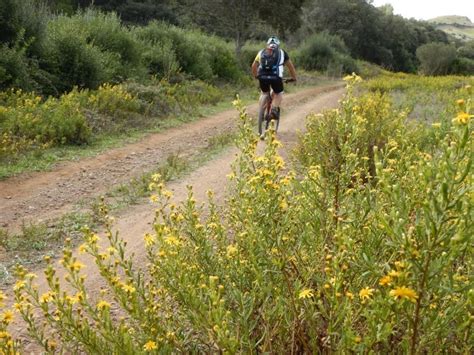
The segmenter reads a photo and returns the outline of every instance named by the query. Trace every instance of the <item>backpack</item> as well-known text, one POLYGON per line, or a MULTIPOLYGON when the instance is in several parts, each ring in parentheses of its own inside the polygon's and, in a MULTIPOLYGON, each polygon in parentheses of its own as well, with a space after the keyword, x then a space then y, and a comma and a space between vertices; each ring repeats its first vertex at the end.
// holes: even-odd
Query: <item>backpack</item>
POLYGON ((266 50, 262 50, 260 56, 259 75, 264 75, 279 76, 279 71, 281 51, 280 49, 276 50, 273 50, 272 53, 268 53, 266 50))

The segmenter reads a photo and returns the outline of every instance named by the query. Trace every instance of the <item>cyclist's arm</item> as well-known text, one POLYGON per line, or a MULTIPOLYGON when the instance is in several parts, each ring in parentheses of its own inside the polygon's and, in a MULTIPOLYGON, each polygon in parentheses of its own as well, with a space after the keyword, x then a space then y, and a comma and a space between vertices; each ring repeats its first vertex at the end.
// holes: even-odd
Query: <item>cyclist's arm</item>
POLYGON ((251 68, 252 72, 253 78, 257 78, 257 74, 258 70, 259 62, 255 61, 252 64, 251 68))
POLYGON ((297 80, 296 71, 294 66, 291 60, 289 58, 286 62, 285 60, 285 64, 289 70, 291 76, 294 81, 296 81, 297 80))

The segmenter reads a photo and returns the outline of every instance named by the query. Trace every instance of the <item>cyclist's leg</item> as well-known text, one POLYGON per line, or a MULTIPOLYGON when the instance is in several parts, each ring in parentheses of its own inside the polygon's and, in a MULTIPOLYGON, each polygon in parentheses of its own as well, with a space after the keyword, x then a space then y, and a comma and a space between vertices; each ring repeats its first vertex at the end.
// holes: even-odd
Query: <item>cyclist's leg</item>
POLYGON ((270 92, 270 82, 267 80, 263 79, 259 79, 259 83, 261 91, 261 94, 259 100, 259 105, 261 106, 265 103, 268 96, 270 92))
POLYGON ((272 82, 271 86, 273 90, 272 112, 278 120, 280 116, 280 106, 282 101, 283 95, 283 81, 281 78, 277 78, 272 81, 272 82))

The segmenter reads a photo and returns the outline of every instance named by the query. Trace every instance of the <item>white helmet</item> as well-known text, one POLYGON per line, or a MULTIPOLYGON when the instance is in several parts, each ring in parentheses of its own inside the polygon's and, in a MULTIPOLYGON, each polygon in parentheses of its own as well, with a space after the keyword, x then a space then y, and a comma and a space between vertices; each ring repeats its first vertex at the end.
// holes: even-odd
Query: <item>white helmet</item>
POLYGON ((275 36, 271 36, 267 41, 267 47, 273 49, 277 49, 280 45, 280 40, 275 36))

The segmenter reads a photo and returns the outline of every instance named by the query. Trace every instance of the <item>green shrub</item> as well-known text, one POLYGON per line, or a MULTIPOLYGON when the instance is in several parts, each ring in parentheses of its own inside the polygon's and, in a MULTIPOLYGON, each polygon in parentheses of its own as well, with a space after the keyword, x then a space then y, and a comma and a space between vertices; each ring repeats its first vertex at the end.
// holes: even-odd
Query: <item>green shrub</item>
POLYGON ((6 45, 2 45, 0 48, 0 90, 4 90, 11 87, 15 87, 25 89, 32 89, 32 84, 33 84, 29 75, 28 61, 25 55, 25 51, 16 47, 12 48, 6 45))
POLYGON ((96 46, 102 51, 117 58, 119 65, 113 69, 112 79, 116 81, 122 81, 127 78, 140 77, 144 74, 145 69, 142 62, 142 53, 144 49, 141 42, 137 40, 133 34, 129 29, 122 25, 121 21, 115 13, 102 13, 92 9, 86 9, 83 13, 79 13, 72 17, 71 20, 73 27, 78 28, 85 32, 87 43, 96 46))
POLYGON ((146 85, 132 82, 127 83, 127 91, 144 103, 147 108, 147 114, 154 116, 159 116, 176 115, 184 113, 192 113, 194 109, 200 105, 207 104, 214 104, 221 100, 223 95, 222 91, 215 87, 202 81, 184 81, 180 83, 172 84, 163 80, 158 82, 154 81, 146 85))
POLYGON ((214 76, 225 81, 237 81, 243 74, 240 68, 233 48, 231 45, 216 37, 201 35, 201 40, 208 51, 210 58, 210 65, 214 76))
POLYGON ((0 28, 2 28, 0 36, 0 42, 11 46, 16 45, 20 45, 26 48, 29 55, 37 56, 41 54, 43 43, 45 38, 46 26, 48 15, 45 7, 40 3, 34 0, 12 1, 14 0, 3 0, 0 3, 0 28))
POLYGON ((177 61, 182 71, 188 74, 201 79, 212 79, 212 70, 209 63, 209 58, 202 44, 194 38, 191 38, 191 31, 187 31, 164 23, 153 21, 143 28, 137 31, 139 37, 143 40, 155 43, 171 43, 173 49, 175 53, 177 61))
POLYGON ((24 144, 25 148, 29 148, 33 146, 46 145, 83 144, 89 141, 91 134, 84 115, 81 110, 79 102, 70 94, 64 95, 58 99, 53 97, 49 98, 45 101, 39 96, 33 93, 24 93, 20 90, 3 93, 0 96, 0 101, 2 109, 0 113, 0 133, 12 137, 11 142, 19 141, 30 142, 30 145, 24 144))
POLYGON ((250 42, 246 42, 244 46, 241 48, 240 53, 240 57, 239 59, 241 67, 244 71, 250 73, 250 69, 253 62, 258 52, 265 47, 264 43, 250 42))
POLYGON ((420 63, 420 70, 423 74, 430 75, 443 75, 448 73, 451 66, 457 55, 454 46, 445 43, 431 42, 433 43, 428 43, 417 48, 416 55, 420 63))
POLYGON ((143 60, 150 74, 159 78, 169 79, 175 76, 179 70, 179 65, 171 42, 165 42, 161 43, 145 43, 145 48, 143 52, 143 60))
POLYGON ((310 70, 337 72, 342 74, 357 71, 357 66, 355 61, 351 58, 348 50, 344 43, 339 37, 324 32, 313 35, 303 42, 298 51, 295 62, 305 69, 310 70))
POLYGON ((48 55, 44 60, 49 71, 55 75, 55 86, 58 92, 62 93, 70 91, 75 86, 82 88, 96 88, 103 82, 112 79, 111 67, 115 61, 115 57, 104 53, 94 45, 87 42, 87 35, 85 29, 75 26, 69 17, 60 16, 49 23, 48 38, 49 45, 48 50, 48 55))
POLYGON ((474 75, 474 59, 469 58, 465 57, 460 57, 456 59, 455 59, 451 65, 450 71, 452 74, 463 75, 474 75))
POLYGON ((463 44, 463 46, 459 47, 457 50, 458 56, 463 57, 465 57, 474 60, 474 40, 472 40, 468 42, 463 44))

